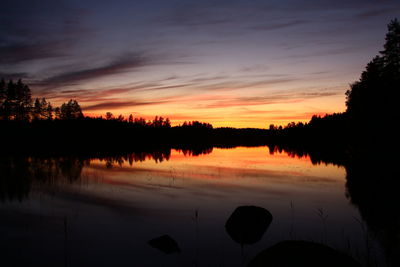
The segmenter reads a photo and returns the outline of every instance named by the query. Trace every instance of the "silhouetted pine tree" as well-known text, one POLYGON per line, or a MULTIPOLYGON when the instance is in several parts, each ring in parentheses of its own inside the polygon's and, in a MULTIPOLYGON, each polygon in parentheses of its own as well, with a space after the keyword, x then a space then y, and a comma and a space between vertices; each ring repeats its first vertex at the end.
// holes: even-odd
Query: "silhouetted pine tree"
POLYGON ((4 103, 6 99, 6 83, 4 79, 1 79, 0 84, 0 119, 3 119, 4 115, 4 103))
POLYGON ((40 120, 41 118, 42 110, 41 101, 38 99, 40 98, 36 98, 33 106, 32 113, 32 119, 35 120, 40 120))
POLYGON ((47 102, 47 106, 44 112, 45 116, 47 120, 53 120, 53 108, 50 102, 47 102))
POLYGON ((395 121, 399 121, 400 117, 400 112, 398 108, 398 103, 400 95, 400 25, 397 19, 393 19, 388 26, 388 32, 386 35, 386 42, 384 46, 384 50, 370 62, 366 65, 366 69, 362 74, 360 80, 351 85, 351 89, 346 92, 347 99, 346 100, 347 112, 352 120, 359 123, 359 125, 368 124, 374 126, 382 124, 390 125, 395 121))
POLYGON ((72 99, 66 103, 62 104, 61 108, 60 109, 60 119, 66 120, 77 119, 83 118, 83 114, 80 106, 76 100, 72 100, 72 99))
POLYGON ((32 105, 31 92, 28 86, 22 83, 20 79, 16 84, 11 80, 6 84, 3 79, 0 83, 0 115, 1 119, 8 120, 30 120, 31 111, 32 105))

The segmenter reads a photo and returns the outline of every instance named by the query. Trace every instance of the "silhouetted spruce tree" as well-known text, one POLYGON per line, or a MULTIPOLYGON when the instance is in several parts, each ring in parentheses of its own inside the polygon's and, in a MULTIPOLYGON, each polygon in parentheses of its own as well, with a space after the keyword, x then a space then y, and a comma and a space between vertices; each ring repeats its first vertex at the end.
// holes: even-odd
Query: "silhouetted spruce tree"
POLYGON ((16 97, 17 95, 16 104, 16 110, 17 108, 15 115, 17 120, 29 120, 30 118, 31 107, 32 105, 31 92, 28 86, 22 83, 21 79, 17 81, 16 88, 16 97))
POLYGON ((44 98, 41 99, 37 98, 36 97, 32 110, 32 119, 35 120, 52 120, 53 118, 53 109, 50 103, 44 98))
POLYGON ((41 101, 41 108, 42 106, 41 114, 41 118, 44 120, 51 120, 52 118, 52 113, 53 111, 51 103, 49 102, 44 98, 42 98, 41 101))
POLYGON ((114 119, 114 117, 112 113, 111 112, 107 112, 105 118, 107 119, 105 120, 110 120, 114 119))
POLYGON ((33 120, 40 120, 41 118, 42 111, 41 100, 40 102, 39 98, 36 98, 33 106, 32 113, 33 120))
POLYGON ((83 118, 83 114, 80 106, 76 100, 71 100, 67 102, 69 103, 65 103, 61 105, 60 112, 60 119, 65 120, 70 120, 83 118))
POLYGON ((50 102, 47 102, 47 106, 45 112, 44 111, 45 117, 48 120, 53 120, 53 108, 50 102))
POLYGON ((4 119, 8 120, 15 119, 17 119, 15 115, 17 111, 17 100, 16 87, 15 83, 11 80, 10 80, 7 85, 6 92, 6 98, 4 102, 4 119))
POLYGON ((6 99, 6 83, 4 79, 1 79, 0 84, 0 119, 4 119, 4 103, 6 99))
POLYGON ((30 120, 31 111, 32 105, 31 92, 28 86, 22 83, 20 79, 16 84, 11 80, 6 84, 3 79, 0 83, 0 113, 1 119, 6 120, 30 120))
POLYGON ((388 32, 385 37, 386 42, 384 46, 384 50, 380 52, 382 54, 384 62, 384 66, 385 74, 389 76, 388 78, 395 78, 399 79, 398 75, 400 71, 400 25, 397 19, 396 19, 391 21, 391 22, 388 26, 388 32))
POLYGON ((346 100, 347 112, 352 120, 361 124, 367 124, 375 126, 384 123, 387 125, 400 120, 400 112, 398 107, 398 103, 400 95, 400 25, 397 19, 393 19, 388 26, 388 32, 386 35, 386 42, 384 46, 384 50, 370 62, 368 64, 365 71, 361 75, 361 79, 351 85, 351 89, 346 92, 346 100))
POLYGON ((134 119, 134 123, 136 126, 140 126, 142 127, 147 125, 146 119, 145 119, 141 117, 140 118, 136 118, 134 119))
POLYGON ((164 121, 164 122, 163 126, 167 128, 170 128, 171 126, 171 122, 169 118, 166 118, 164 121))
POLYGON ((54 109, 54 113, 55 119, 61 119, 61 111, 60 107, 57 107, 54 109))
POLYGON ((125 118, 121 113, 117 118, 116 120, 119 122, 124 122, 125 120, 125 118))

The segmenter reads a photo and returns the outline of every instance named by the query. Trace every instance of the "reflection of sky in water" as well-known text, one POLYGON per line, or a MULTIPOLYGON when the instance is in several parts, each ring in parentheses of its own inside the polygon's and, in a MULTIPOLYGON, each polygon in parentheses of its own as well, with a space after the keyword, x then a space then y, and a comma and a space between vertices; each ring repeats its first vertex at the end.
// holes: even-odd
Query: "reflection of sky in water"
POLYGON ((70 185, 65 184, 54 189, 38 186, 28 201, 20 203, 3 203, 0 208, 9 215, 10 220, 0 225, 0 233, 5 234, 5 241, 17 236, 25 241, 22 250, 26 259, 37 260, 39 248, 52 252, 49 262, 57 262, 63 254, 63 217, 68 219, 68 259, 76 266, 101 263, 116 264, 146 262, 143 266, 157 266, 162 262, 168 265, 191 265, 194 261, 200 266, 220 265, 225 266, 241 266, 261 250, 279 241, 287 239, 303 239, 321 242, 325 241, 334 248, 348 250, 348 241, 362 252, 363 236, 360 226, 355 219, 359 217, 357 210, 351 206, 345 196, 345 168, 329 165, 314 165, 306 158, 291 158, 284 154, 270 155, 267 146, 255 148, 214 149, 211 154, 190 157, 173 150, 169 159, 157 163, 153 160, 134 162, 131 166, 126 162, 107 169, 104 161, 92 160, 89 166, 84 167, 80 181, 70 185), (253 245, 245 246, 243 259, 240 252, 240 246, 232 241, 224 229, 225 222, 234 209, 241 205, 257 205, 267 209, 273 214, 273 221, 261 241, 253 245), (146 244, 148 240, 166 233, 175 238, 183 252, 178 255, 164 255, 146 244), (18 226, 21 220, 27 222, 25 226, 18 226), (37 240, 44 240, 38 247, 37 240), (318 209, 324 213, 318 216, 318 209), (196 210, 199 216, 195 218, 196 210))
MULTIPOLYGON (((106 170, 104 162, 92 161, 91 166, 85 171, 97 173, 103 176, 102 183, 113 185, 119 192, 115 195, 127 194, 127 199, 141 193, 139 201, 154 201, 155 197, 160 197, 185 200, 174 204, 195 208, 200 203, 209 203, 214 208, 223 206, 230 202, 240 204, 254 204, 268 199, 268 205, 278 205, 283 204, 289 206, 291 201, 321 207, 329 205, 347 205, 348 201, 344 197, 344 180, 345 172, 342 167, 319 165, 314 167, 307 158, 300 159, 288 157, 282 154, 269 155, 268 148, 264 147, 256 148, 216 149, 210 154, 194 157, 188 157, 173 150, 169 161, 158 163, 150 160, 143 162, 137 162, 130 166, 128 164, 118 165, 106 170), (157 192, 157 196, 152 195, 157 192)), ((160 205, 166 203, 162 201, 160 205)))

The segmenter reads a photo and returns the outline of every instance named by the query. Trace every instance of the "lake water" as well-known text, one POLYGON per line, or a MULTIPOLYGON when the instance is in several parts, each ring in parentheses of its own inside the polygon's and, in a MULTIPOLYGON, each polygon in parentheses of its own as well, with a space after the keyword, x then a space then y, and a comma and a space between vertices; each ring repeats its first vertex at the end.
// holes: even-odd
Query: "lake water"
MULTIPOLYGON (((346 173, 343 167, 323 164, 313 165, 308 157, 292 157, 283 152, 271 154, 268 147, 239 147, 231 149, 214 148, 200 153, 176 150, 151 154, 135 153, 121 157, 82 159, 68 157, 48 159, 39 158, 2 159, 0 194, 0 249, 4 261, 15 266, 244 266, 259 252, 280 241, 287 240, 307 240, 322 243, 345 252, 362 261, 367 253, 365 242, 367 235, 364 224, 357 209, 346 196, 346 173), (242 246, 234 241, 225 230, 225 223, 236 207, 245 205, 253 205, 265 208, 273 215, 273 221, 258 243, 242 246), (149 245, 147 241, 165 234, 173 238, 180 247, 181 253, 167 254, 149 245)), ((375 251, 379 251, 379 246, 374 243, 375 251)))

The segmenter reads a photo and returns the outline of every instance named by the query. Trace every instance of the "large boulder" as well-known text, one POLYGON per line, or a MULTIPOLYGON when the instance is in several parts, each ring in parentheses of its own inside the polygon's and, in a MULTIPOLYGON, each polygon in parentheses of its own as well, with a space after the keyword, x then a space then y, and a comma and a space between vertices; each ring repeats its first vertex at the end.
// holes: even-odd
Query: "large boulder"
POLYGON ((226 230, 230 237, 236 242, 242 245, 247 244, 253 244, 259 241, 271 223, 273 218, 270 212, 263 208, 255 206, 241 206, 236 208, 227 221, 225 225, 226 230))

